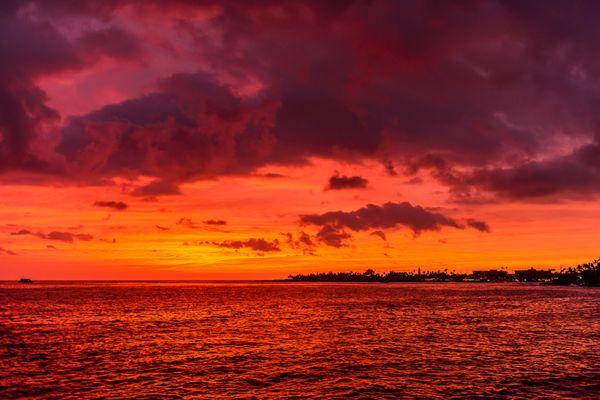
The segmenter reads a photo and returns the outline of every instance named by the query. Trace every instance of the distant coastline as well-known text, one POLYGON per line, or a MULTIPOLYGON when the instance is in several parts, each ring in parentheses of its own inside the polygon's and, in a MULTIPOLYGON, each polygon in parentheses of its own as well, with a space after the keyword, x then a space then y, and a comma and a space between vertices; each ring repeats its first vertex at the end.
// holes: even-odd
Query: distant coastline
POLYGON ((446 270, 428 271, 421 271, 421 268, 411 272, 397 272, 377 273, 372 269, 368 269, 364 272, 330 272, 290 275, 289 280, 295 282, 377 282, 381 283, 392 282, 535 282, 544 284, 557 285, 600 286, 600 258, 590 263, 581 264, 575 267, 571 267, 556 271, 552 269, 537 269, 533 268, 515 271, 511 273, 503 269, 497 269, 474 271, 470 273, 458 273, 446 270))

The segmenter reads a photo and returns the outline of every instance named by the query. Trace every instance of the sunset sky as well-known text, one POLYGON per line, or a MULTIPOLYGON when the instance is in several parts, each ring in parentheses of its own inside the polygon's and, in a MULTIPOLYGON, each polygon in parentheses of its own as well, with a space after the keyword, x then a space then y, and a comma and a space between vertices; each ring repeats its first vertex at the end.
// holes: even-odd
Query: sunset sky
POLYGON ((600 45, 599 2, 509 1, 150 1, 68 0, 6 1, 0 4, 0 279, 281 279, 292 273, 374 269, 379 271, 447 268, 451 270, 568 266, 600 256, 600 45))

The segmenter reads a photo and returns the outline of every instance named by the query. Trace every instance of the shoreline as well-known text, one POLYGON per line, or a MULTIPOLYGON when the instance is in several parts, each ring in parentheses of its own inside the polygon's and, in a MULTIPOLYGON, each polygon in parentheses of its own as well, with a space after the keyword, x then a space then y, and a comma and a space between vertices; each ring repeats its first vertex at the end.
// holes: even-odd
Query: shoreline
POLYGON ((557 287, 600 287, 596 285, 559 284, 550 282, 532 282, 510 281, 358 281, 300 281, 288 279, 260 280, 207 280, 199 279, 177 280, 132 280, 124 279, 122 280, 36 280, 32 283, 24 284, 17 281, 19 280, 0 280, 0 285, 6 285, 17 286, 25 288, 32 287, 38 287, 43 285, 80 284, 155 284, 316 284, 362 284, 366 285, 377 284, 459 284, 463 285, 480 284, 496 284, 557 287))

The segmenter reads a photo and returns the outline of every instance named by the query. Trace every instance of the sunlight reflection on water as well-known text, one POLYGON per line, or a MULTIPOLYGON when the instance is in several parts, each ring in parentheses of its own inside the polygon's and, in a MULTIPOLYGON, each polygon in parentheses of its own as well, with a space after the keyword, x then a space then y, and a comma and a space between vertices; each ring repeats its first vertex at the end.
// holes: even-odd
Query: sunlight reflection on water
POLYGON ((0 283, 0 398, 34 397, 47 398, 287 398, 595 398, 600 392, 600 288, 564 288, 510 284, 299 284, 273 283, 79 283, 21 285, 0 283))

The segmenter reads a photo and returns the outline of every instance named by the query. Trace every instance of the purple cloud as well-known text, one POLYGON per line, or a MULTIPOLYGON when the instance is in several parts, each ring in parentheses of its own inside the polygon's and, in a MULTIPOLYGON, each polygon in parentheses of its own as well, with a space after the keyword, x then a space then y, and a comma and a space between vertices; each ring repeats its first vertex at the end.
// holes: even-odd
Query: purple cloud
MULTIPOLYGON (((436 176, 458 197, 471 198, 482 192, 497 201, 534 200, 546 197, 566 198, 599 194, 597 112, 600 95, 596 81, 599 25, 589 16, 598 15, 600 5, 595 2, 554 2, 550 8, 530 2, 485 1, 465 2, 328 2, 305 0, 283 4, 279 1, 218 3, 214 15, 201 27, 186 18, 174 18, 169 9, 192 15, 207 5, 193 2, 83 1, 74 2, 33 0, 3 4, 0 20, 0 96, 0 173, 16 172, 36 175, 37 182, 57 180, 91 184, 105 183, 115 177, 153 176, 156 180, 130 194, 147 197, 180 193, 179 184, 226 175, 251 175, 267 165, 299 165, 317 157, 360 163, 365 160, 378 160, 392 176, 396 167, 427 153, 442 160, 453 174, 436 176), (142 93, 78 116, 59 115, 37 82, 60 73, 91 70, 100 60, 110 57, 116 68, 146 70, 148 54, 181 61, 182 71, 200 62, 178 51, 182 48, 198 49, 203 56, 197 71, 185 74, 160 71, 161 78, 142 93), (156 23, 153 40, 136 36, 132 28, 146 22, 156 23), (245 92, 232 77, 255 82, 258 90, 245 92), (60 23, 74 19, 82 29, 66 32, 60 23), (124 7, 135 10, 126 17, 118 11, 124 7), (217 41, 205 31, 215 32, 223 41, 217 41)), ((365 187, 364 178, 339 176, 330 183, 331 189, 365 187)), ((108 91, 121 82, 105 82, 108 91)))

